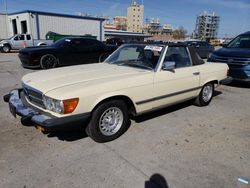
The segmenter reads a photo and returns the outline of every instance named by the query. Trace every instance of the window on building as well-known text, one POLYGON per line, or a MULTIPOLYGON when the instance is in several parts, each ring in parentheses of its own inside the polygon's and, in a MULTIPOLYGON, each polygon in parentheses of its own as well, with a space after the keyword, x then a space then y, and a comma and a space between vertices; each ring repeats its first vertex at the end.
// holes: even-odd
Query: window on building
POLYGON ((25 20, 23 21, 21 21, 21 31, 24 35, 25 34, 28 32, 27 27, 27 21, 25 20))

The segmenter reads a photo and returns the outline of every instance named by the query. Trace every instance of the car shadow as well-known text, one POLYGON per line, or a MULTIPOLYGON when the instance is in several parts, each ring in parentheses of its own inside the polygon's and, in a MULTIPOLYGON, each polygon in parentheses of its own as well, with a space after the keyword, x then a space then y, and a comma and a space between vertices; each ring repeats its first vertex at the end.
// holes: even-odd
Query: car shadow
MULTIPOLYGON (((61 131, 45 132, 43 133, 46 134, 48 138, 52 138, 57 137, 58 139, 58 140, 71 142, 86 138, 88 137, 87 133, 85 131, 86 126, 81 126, 83 127, 74 128, 73 130, 61 131)), ((131 125, 131 121, 129 119, 129 123, 128 126, 125 130, 125 133, 128 130, 131 125)))
POLYGON ((244 88, 249 89, 250 87, 250 83, 239 82, 233 81, 231 83, 225 84, 226 86, 238 88, 244 88))
POLYGON ((70 142, 75 141, 86 138, 87 137, 89 136, 85 133, 85 131, 83 130, 75 130, 73 131, 56 131, 47 133, 47 137, 51 138, 56 137, 60 140, 62 141, 66 141, 70 142))

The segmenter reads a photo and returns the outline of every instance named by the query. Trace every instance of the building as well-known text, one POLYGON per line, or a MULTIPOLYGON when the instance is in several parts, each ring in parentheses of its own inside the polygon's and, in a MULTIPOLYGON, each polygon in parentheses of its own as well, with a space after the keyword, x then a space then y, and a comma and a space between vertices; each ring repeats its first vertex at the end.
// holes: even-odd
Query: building
POLYGON ((146 18, 146 25, 144 27, 144 32, 149 33, 147 34, 153 35, 147 40, 160 41, 172 41, 174 40, 172 34, 173 30, 172 25, 168 24, 161 25, 160 20, 159 18, 146 18))
POLYGON ((132 0, 132 1, 131 5, 127 8, 127 30, 131 32, 142 32, 143 30, 143 19, 144 9, 144 5, 142 5, 138 4, 135 0, 132 0))
POLYGON ((196 22, 196 26, 194 34, 194 37, 203 40, 208 40, 213 39, 217 37, 218 33, 220 18, 217 14, 213 12, 214 13, 209 13, 205 11, 201 14, 197 16, 196 22))
POLYGON ((25 33, 33 34, 31 35, 37 39, 45 39, 45 34, 49 31, 67 35, 83 35, 87 34, 89 35, 96 36, 98 40, 104 40, 104 31, 103 27, 105 18, 101 18, 86 16, 71 15, 54 13, 27 10, 25 11, 17 12, 9 14, 7 20, 8 36, 12 36, 16 34, 25 33))
POLYGON ((116 29, 119 30, 127 31, 125 30, 127 30, 127 17, 125 16, 117 16, 115 17, 114 18, 114 25, 116 25, 116 29))
POLYGON ((109 20, 107 21, 106 22, 104 26, 104 29, 122 30, 125 31, 127 30, 127 17, 125 16, 115 16, 113 19, 113 20, 112 24, 109 20))
POLYGON ((136 32, 132 32, 119 30, 111 30, 105 29, 105 39, 119 38, 120 39, 126 43, 133 42, 142 42, 147 38, 151 37, 151 35, 143 33, 136 32))
POLYGON ((0 13, 0 39, 3 39, 8 38, 8 27, 6 26, 7 24, 7 20, 8 22, 7 18, 8 18, 6 14, 0 13))

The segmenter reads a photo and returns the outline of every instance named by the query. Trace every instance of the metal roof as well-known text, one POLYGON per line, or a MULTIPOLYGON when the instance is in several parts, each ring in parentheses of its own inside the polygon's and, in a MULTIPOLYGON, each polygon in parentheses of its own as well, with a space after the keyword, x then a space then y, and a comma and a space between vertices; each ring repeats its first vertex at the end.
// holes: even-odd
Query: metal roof
POLYGON ((105 30, 105 35, 120 36, 127 36, 142 37, 151 37, 151 35, 143 33, 132 32, 119 30, 105 30))
POLYGON ((41 11, 29 10, 23 10, 25 11, 14 12, 7 15, 15 15, 25 13, 29 13, 41 15, 55 16, 62 17, 70 18, 83 19, 94 20, 103 21, 106 19, 102 18, 101 18, 86 16, 71 15, 67 14, 56 13, 46 12, 41 11))

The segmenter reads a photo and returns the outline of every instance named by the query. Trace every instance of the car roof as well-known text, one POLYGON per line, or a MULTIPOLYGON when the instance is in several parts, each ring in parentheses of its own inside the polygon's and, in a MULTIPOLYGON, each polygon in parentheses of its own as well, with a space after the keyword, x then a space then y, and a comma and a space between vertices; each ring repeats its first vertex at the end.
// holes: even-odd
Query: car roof
POLYGON ((149 45, 159 45, 164 46, 179 47, 187 47, 188 45, 184 42, 180 42, 174 43, 176 42, 132 42, 128 44, 134 44, 149 45))
POLYGON ((246 32, 239 35, 250 35, 250 31, 248 31, 246 32))

